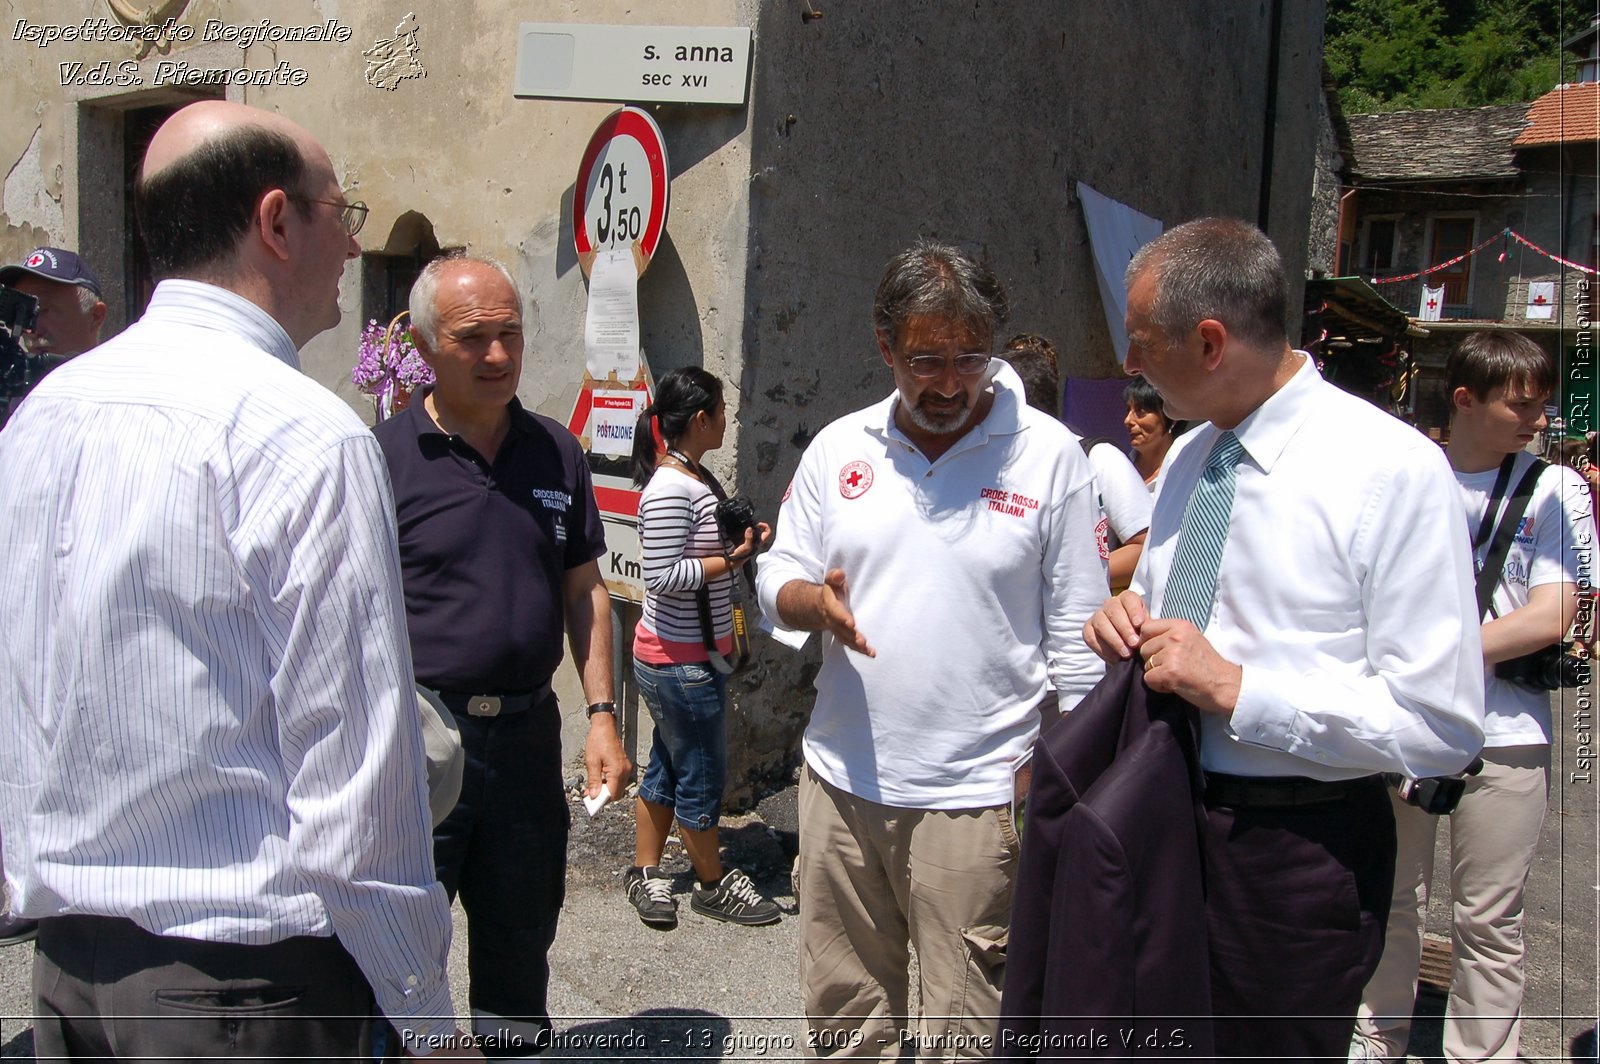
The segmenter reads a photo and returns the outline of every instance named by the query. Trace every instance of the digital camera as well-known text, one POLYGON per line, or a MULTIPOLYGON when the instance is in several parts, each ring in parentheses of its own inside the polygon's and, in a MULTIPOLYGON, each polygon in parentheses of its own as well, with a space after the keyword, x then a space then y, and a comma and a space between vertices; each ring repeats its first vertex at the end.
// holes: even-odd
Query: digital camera
POLYGON ((1457 775, 1416 779, 1389 774, 1385 777, 1395 787, 1401 799, 1429 814, 1439 816, 1448 815, 1454 812, 1463 796, 1467 776, 1475 775, 1482 771, 1483 763, 1482 758, 1475 758, 1464 771, 1457 775))
POLYGON ((715 510, 715 518, 722 536, 735 548, 744 543, 746 532, 756 530, 757 522, 753 503, 745 496, 735 496, 719 501, 715 510))
POLYGON ((12 407, 52 366, 43 356, 27 356, 21 345, 22 334, 35 326, 38 310, 37 298, 5 286, 0 286, 0 426, 5 423, 12 407))
POLYGON ((1574 654, 1570 643, 1557 643, 1523 656, 1498 663, 1495 667, 1496 677, 1537 690, 1546 691, 1580 687, 1587 681, 1590 669, 1589 661, 1574 654))

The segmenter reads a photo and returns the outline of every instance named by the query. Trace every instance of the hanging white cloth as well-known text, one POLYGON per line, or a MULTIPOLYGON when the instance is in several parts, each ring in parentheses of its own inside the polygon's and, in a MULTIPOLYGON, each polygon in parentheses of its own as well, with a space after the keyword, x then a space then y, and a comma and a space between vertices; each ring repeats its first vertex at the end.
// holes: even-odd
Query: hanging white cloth
POLYGON ((1552 319, 1555 299, 1555 283, 1551 281, 1536 281, 1528 283, 1527 304, 1525 315, 1526 319, 1552 319))
POLYGON ((1128 345, 1125 324, 1127 296, 1123 275, 1135 251, 1163 232, 1163 223, 1098 192, 1083 182, 1078 182, 1076 188, 1085 216, 1095 263, 1095 273, 1109 332, 1118 364, 1124 363, 1128 345))
POLYGON ((1445 287, 1442 285, 1436 288, 1429 288, 1424 283, 1417 318, 1422 321, 1437 321, 1441 319, 1441 314, 1444 301, 1445 287))

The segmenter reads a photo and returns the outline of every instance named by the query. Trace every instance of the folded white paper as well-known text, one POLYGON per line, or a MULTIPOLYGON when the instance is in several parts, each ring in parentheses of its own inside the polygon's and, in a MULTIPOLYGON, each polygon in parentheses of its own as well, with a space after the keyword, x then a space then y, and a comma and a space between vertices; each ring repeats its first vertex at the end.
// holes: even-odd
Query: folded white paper
POLYGON ((614 797, 609 785, 603 785, 599 793, 592 797, 586 795, 583 800, 586 811, 591 818, 597 815, 599 811, 612 801, 614 797))
POLYGON ((799 650, 803 648, 810 636, 810 632, 781 627, 763 615, 757 625, 758 630, 764 631, 776 641, 794 650, 799 650))

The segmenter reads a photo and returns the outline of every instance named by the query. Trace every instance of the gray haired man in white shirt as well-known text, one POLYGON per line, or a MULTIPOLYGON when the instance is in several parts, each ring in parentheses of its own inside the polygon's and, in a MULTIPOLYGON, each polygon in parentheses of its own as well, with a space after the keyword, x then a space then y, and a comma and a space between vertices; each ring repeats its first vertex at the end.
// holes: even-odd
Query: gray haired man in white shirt
POLYGON ((1169 416, 1208 421, 1178 440, 1167 460, 1146 546, 1130 590, 1106 602, 1084 629, 1089 646, 1109 662, 1140 655, 1150 689, 1178 694, 1201 710, 1206 796, 1206 904, 1217 1057, 1344 1059, 1362 987, 1380 958, 1395 858, 1394 818, 1380 773, 1435 776, 1461 771, 1484 741, 1482 667, 1465 532, 1453 478, 1440 449, 1408 426, 1322 380, 1311 358, 1287 342, 1288 288, 1278 253, 1266 236, 1248 223, 1215 217, 1179 225, 1140 250, 1128 267, 1128 372, 1143 375, 1162 393, 1169 416))
POLYGON ((178 111, 153 137, 135 187, 141 226, 158 284, 144 318, 102 348, 46 377, 0 436, 0 577, 12 609, 0 639, 0 767, 5 856, 22 915, 41 920, 34 974, 36 1051, 42 1057, 373 1059, 373 1001, 418 1056, 454 1043, 454 1011, 444 968, 450 940, 449 906, 433 872, 429 815, 388 483, 378 444, 345 404, 299 372, 297 348, 339 320, 338 281, 366 208, 346 201, 326 152, 294 122, 238 104, 210 100, 178 111))

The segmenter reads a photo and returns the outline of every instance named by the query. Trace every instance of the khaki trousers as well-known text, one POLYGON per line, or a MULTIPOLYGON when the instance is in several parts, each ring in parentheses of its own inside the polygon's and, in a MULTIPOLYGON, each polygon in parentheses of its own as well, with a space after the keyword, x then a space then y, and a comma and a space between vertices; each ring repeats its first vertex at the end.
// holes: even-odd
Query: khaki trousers
POLYGON ((801 985, 808 1022, 806 1056, 899 1059, 903 1035, 920 1060, 990 1057, 995 1045, 1010 906, 1020 847, 1009 806, 956 810, 921 810, 890 807, 859 798, 819 780, 807 765, 800 784, 799 904, 801 925, 801 985), (916 1032, 908 1032, 909 947, 915 947, 920 976, 920 1015, 916 1032))
MULTIPOLYGON (((1484 771, 1468 780, 1462 800, 1450 819, 1453 960, 1443 1042, 1444 1057, 1451 1062, 1516 1061, 1524 980, 1524 890, 1544 819, 1549 789, 1550 747, 1541 745, 1483 750, 1484 771)), ((1395 890, 1382 961, 1364 992, 1356 1023, 1356 1042, 1372 1056, 1404 1058, 1418 982, 1422 932, 1433 865, 1438 820, 1393 796, 1398 842, 1395 890)))

